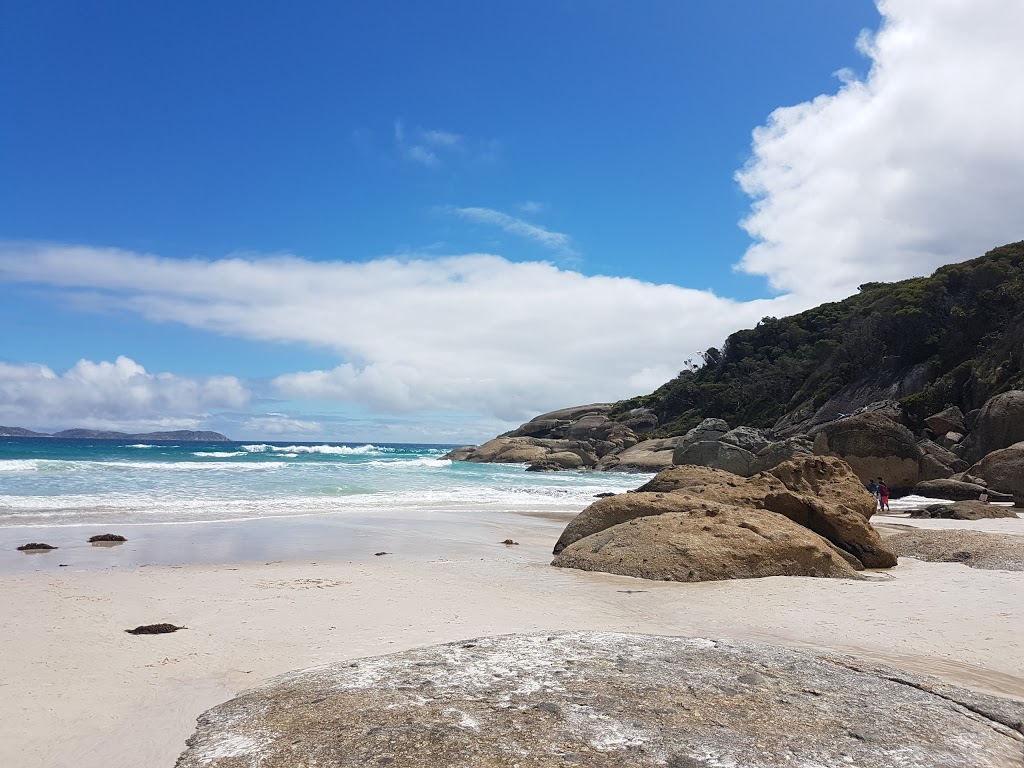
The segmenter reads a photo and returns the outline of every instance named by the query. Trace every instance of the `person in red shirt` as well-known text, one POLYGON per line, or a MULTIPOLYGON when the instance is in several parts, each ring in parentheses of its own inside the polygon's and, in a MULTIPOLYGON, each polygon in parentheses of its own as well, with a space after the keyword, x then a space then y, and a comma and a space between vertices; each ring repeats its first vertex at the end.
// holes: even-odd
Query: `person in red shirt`
POLYGON ((889 490, 886 483, 880 479, 879 482, 879 506, 881 511, 889 511, 889 490))

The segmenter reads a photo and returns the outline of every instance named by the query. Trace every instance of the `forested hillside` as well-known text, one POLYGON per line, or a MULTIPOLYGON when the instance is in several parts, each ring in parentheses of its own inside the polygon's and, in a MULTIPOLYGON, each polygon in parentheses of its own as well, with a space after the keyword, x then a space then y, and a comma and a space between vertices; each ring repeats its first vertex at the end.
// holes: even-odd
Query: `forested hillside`
POLYGON ((914 374, 913 392, 900 400, 912 425, 949 404, 959 405, 965 412, 981 406, 987 398, 1007 389, 1024 387, 1024 241, 996 248, 980 258, 939 268, 932 276, 891 283, 864 283, 856 295, 785 318, 765 317, 755 328, 731 334, 721 349, 707 349, 703 367, 686 370, 651 394, 619 402, 612 413, 624 415, 637 406, 655 409, 661 425, 658 436, 681 434, 706 417, 721 417, 733 425, 772 427, 785 414, 814 412, 845 388, 884 372, 891 378, 914 374))

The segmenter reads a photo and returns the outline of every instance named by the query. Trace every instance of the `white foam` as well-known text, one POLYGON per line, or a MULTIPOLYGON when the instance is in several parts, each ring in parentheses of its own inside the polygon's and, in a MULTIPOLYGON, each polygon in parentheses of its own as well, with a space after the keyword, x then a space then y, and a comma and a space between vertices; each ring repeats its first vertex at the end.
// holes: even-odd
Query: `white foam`
POLYGON ((20 459, 15 460, 0 460, 0 471, 16 472, 31 471, 38 471, 40 460, 20 459))
POLYGON ((144 449, 155 448, 155 445, 143 444, 132 444, 125 447, 140 449, 144 449))
POLYGON ((195 452, 191 455, 202 458, 228 458, 248 455, 248 452, 244 451, 239 451, 235 452, 195 452))
POLYGON ((395 448, 380 447, 370 444, 356 446, 334 445, 298 445, 278 446, 267 444, 253 444, 251 445, 243 445, 242 449, 247 452, 257 453, 272 452, 296 454, 304 453, 309 454, 342 455, 371 455, 391 453, 395 451, 395 448))

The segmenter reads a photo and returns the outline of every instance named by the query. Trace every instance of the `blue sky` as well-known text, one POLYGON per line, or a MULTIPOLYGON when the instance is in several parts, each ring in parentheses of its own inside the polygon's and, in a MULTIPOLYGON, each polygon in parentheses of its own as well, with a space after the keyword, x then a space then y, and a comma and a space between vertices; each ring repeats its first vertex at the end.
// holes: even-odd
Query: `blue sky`
POLYGON ((1024 18, 1013 0, 845 0, 841 2, 718 0, 710 2, 326 3, 8 3, 0 39, 0 322, 0 423, 31 427, 214 428, 239 438, 478 441, 549 408, 646 392, 675 373, 685 359, 767 314, 784 314, 846 295, 861 281, 909 277, 1019 237, 1020 143, 1005 127, 1024 115, 1015 82, 1023 64, 1010 31, 1024 18))

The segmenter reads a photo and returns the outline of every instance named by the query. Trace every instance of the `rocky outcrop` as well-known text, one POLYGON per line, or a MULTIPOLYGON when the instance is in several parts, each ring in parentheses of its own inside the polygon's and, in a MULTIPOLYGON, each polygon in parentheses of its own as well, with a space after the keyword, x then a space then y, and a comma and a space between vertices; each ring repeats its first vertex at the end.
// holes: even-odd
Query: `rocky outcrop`
POLYGON ((982 493, 987 493, 991 502, 1005 502, 1014 500, 1012 495, 999 493, 979 484, 953 479, 938 479, 920 482, 912 489, 911 493, 918 496, 955 501, 977 500, 982 493))
POLYGON ((1019 765, 1023 704, 946 685, 936 680, 840 657, 746 642, 611 633, 563 632, 482 638, 316 667, 280 676, 202 714, 176 768, 284 768, 288 766, 354 766, 494 768, 657 766, 672 768, 819 766, 967 766, 989 768, 1019 765))
POLYGON ((692 465, 720 469, 740 476, 747 477, 754 474, 756 463, 754 454, 740 447, 718 440, 712 441, 708 440, 684 444, 676 448, 673 457, 673 463, 680 465, 692 465))
POLYGON ((968 474, 978 477, 984 480, 988 487, 996 491, 1014 495, 1024 495, 1024 441, 1006 448, 994 451, 985 456, 982 460, 970 468, 968 474))
POLYGON ((623 470, 641 472, 658 472, 672 465, 674 451, 681 439, 680 437, 658 439, 648 439, 615 453, 608 454, 598 460, 595 468, 599 470, 623 470))
POLYGON ((565 548, 553 561, 552 565, 658 580, 690 582, 775 576, 856 577, 856 571, 827 541, 783 516, 769 511, 737 507, 670 493, 656 502, 676 510, 653 516, 639 517, 584 538, 565 548))
POLYGON ((918 445, 911 431, 887 418, 874 414, 865 413, 835 421, 819 427, 814 435, 814 452, 819 455, 838 456, 848 463, 864 484, 874 478, 883 478, 891 489, 911 488, 920 480, 920 463, 925 454, 918 445))
POLYGON ((923 509, 917 509, 910 512, 910 518, 936 519, 974 520, 1000 518, 1016 518, 1017 514, 1013 507, 1001 506, 997 504, 983 502, 975 500, 967 500, 948 503, 929 505, 923 509))
POLYGON ((963 450, 960 455, 969 462, 977 462, 990 453, 1010 446, 1018 442, 1024 441, 1024 390, 1010 390, 991 398, 984 405, 975 419, 969 435, 963 443, 963 450))
POLYGON ((546 439, 524 437, 498 437, 478 447, 456 449, 445 456, 449 459, 483 463, 524 463, 529 464, 547 462, 565 469, 574 469, 594 466, 598 458, 590 444, 580 440, 546 439))
POLYGON ((645 409, 635 409, 614 419, 608 417, 613 404, 600 403, 558 410, 537 417, 506 434, 478 446, 465 446, 449 452, 444 458, 452 460, 486 463, 525 463, 535 470, 579 469, 596 467, 603 458, 608 457, 601 468, 635 471, 655 471, 670 462, 671 452, 658 456, 667 450, 663 441, 643 441, 651 444, 633 452, 627 452, 642 441, 638 434, 649 432, 657 423, 656 417, 645 409))
POLYGON ((869 568, 891 567, 896 564, 895 558, 884 546, 878 534, 868 522, 875 509, 875 501, 844 461, 826 457, 810 457, 786 462, 770 471, 746 478, 711 468, 692 466, 674 466, 662 472, 635 492, 602 499, 589 506, 567 525, 554 548, 556 555, 572 544, 614 526, 638 518, 691 510, 694 503, 718 503, 749 510, 766 510, 780 514, 819 535, 869 568))
POLYGON ((786 414, 772 427, 772 431, 782 436, 805 434, 818 426, 856 413, 873 412, 902 424, 906 420, 903 410, 898 401, 925 388, 932 380, 931 366, 926 363, 901 368, 896 360, 886 360, 875 370, 843 388, 816 409, 805 407, 786 414))

